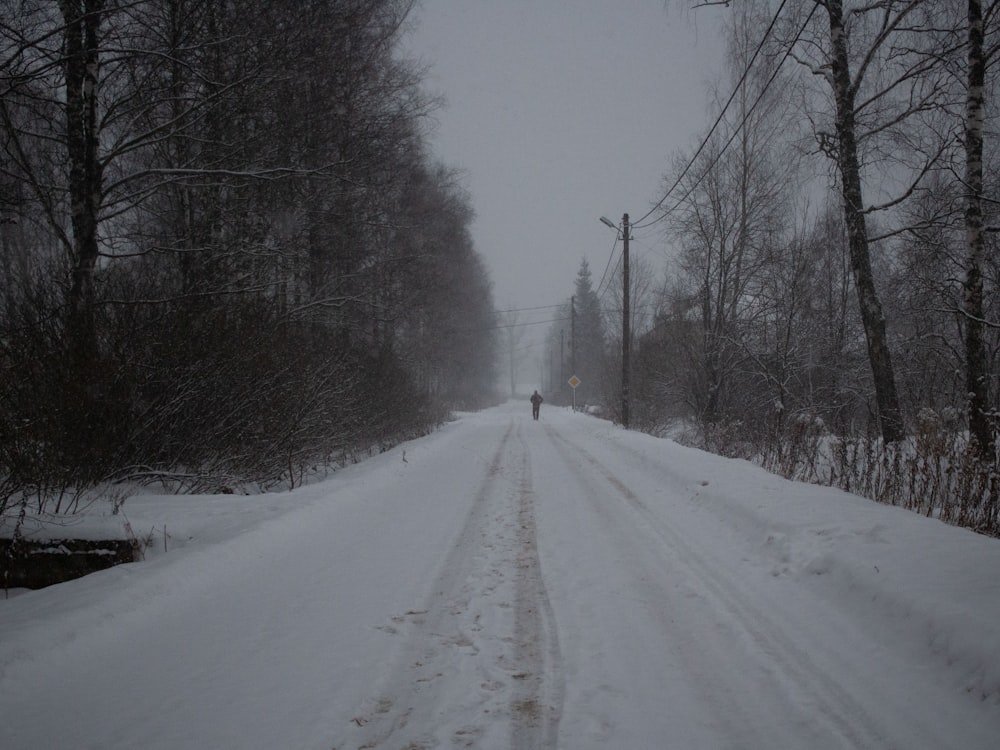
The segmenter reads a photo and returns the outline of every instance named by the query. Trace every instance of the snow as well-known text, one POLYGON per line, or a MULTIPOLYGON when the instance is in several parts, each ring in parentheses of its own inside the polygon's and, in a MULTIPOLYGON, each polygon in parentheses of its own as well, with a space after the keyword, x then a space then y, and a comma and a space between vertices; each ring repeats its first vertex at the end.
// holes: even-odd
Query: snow
MULTIPOLYGON (((994 748, 1000 726, 1000 541, 830 489, 787 482, 745 462, 723 459, 548 405, 535 423, 526 401, 458 417, 438 431, 294 492, 255 496, 131 497, 123 507, 133 531, 152 540, 144 561, 0 601, 0 744, 4 748, 209 748, 335 750, 362 748, 994 748)), ((122 526, 121 515, 80 518, 74 531, 122 526)))

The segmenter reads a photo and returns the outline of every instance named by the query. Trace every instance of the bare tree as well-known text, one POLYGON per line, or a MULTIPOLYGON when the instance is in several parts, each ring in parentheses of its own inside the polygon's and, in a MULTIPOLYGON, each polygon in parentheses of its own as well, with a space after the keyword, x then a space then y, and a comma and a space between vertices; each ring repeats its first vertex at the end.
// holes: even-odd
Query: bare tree
POLYGON ((183 486, 209 488, 236 481, 297 483, 309 466, 428 427, 451 405, 478 406, 493 387, 496 337, 490 280, 468 234, 473 212, 447 172, 428 163, 421 120, 434 104, 420 91, 420 69, 398 57, 400 36, 413 0, 308 0, 300 13, 256 0, 145 0, 131 4, 89 0, 1 0, 0 67, 4 73, 0 101, 0 231, 5 253, 0 269, 6 282, 0 300, 1 437, 10 437, 11 451, 0 451, 0 475, 27 482, 83 486, 106 478, 191 474, 183 486))
POLYGON ((64 24, 66 149, 69 165, 68 191, 73 232, 71 281, 69 293, 69 313, 76 343, 88 350, 92 349, 93 284, 92 277, 99 253, 98 236, 99 213, 103 195, 103 165, 101 159, 99 118, 100 80, 99 72, 101 43, 100 32, 105 0, 60 0, 59 5, 64 24))
POLYGON ((825 125, 813 124, 821 150, 837 165, 853 275, 868 351, 881 433, 886 442, 896 441, 904 436, 905 428, 897 389, 884 312, 872 267, 869 221, 874 213, 898 208, 915 195, 929 174, 939 167, 948 142, 931 128, 921 129, 920 120, 939 110, 946 103, 946 89, 937 62, 933 0, 893 0, 876 3, 857 3, 841 0, 814 0, 810 16, 820 9, 826 17, 826 29, 803 24, 802 32, 809 28, 793 55, 826 83, 831 99, 832 134, 825 125), (866 192, 881 198, 878 204, 866 202, 866 192))
MULTIPOLYGON (((794 179, 796 160, 778 152, 781 137, 791 131, 786 99, 774 95, 777 89, 769 87, 773 70, 750 66, 764 17, 761 3, 743 3, 733 15, 728 28, 728 81, 735 83, 729 109, 679 185, 683 198, 665 214, 681 247, 680 264, 689 281, 690 314, 697 318, 701 336, 697 359, 697 375, 691 379, 692 397, 703 420, 709 425, 726 419, 731 405, 730 390, 737 376, 738 363, 745 355, 743 340, 758 301, 753 298, 756 280, 771 247, 784 230, 787 189, 794 179)), ((681 172, 689 160, 679 160, 676 169, 681 172)))
POLYGON ((985 114, 984 102, 986 59, 982 0, 968 0, 967 59, 967 92, 965 126, 965 190, 966 270, 964 282, 966 385, 968 396, 968 423, 972 448, 983 460, 995 460, 995 440, 989 413, 988 377, 989 369, 984 340, 983 272, 985 263, 985 250, 983 222, 983 129, 985 114))
POLYGON ((835 108, 834 117, 836 140, 831 152, 835 157, 840 174, 852 269, 867 342, 883 439, 890 443, 901 439, 905 432, 886 333, 885 319, 872 274, 856 125, 858 108, 869 102, 858 102, 859 91, 868 73, 868 68, 880 47, 887 44, 891 34, 920 2, 915 0, 893 14, 895 3, 885 3, 884 8, 872 9, 883 14, 882 20, 858 69, 852 73, 851 63, 848 52, 849 33, 845 23, 845 12, 842 0, 830 0, 818 4, 826 10, 829 23, 828 81, 833 91, 835 108))
POLYGON ((526 329, 520 321, 517 312, 507 312, 499 315, 500 337, 506 362, 509 390, 509 395, 512 399, 517 393, 519 369, 524 357, 524 351, 520 348, 526 329))

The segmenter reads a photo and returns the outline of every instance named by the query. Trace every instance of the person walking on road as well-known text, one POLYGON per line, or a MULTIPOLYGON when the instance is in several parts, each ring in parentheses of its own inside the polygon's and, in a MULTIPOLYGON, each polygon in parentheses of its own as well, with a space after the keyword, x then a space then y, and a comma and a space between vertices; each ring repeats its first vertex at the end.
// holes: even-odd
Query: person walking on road
POLYGON ((539 418, 540 406, 543 401, 542 397, 536 389, 530 399, 532 406, 532 411, 533 419, 537 421, 539 418))

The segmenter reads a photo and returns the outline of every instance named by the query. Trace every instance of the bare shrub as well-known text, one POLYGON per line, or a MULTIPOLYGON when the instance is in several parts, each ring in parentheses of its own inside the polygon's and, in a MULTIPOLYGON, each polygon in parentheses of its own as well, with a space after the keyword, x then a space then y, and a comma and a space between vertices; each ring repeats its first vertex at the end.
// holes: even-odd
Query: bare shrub
POLYGON ((915 434, 906 440, 887 444, 878 436, 836 436, 827 432, 822 420, 803 414, 785 421, 782 428, 760 431, 735 422, 703 430, 700 447, 722 455, 747 458, 789 479, 838 487, 883 503, 897 506, 986 534, 1000 536, 1000 473, 997 460, 986 462, 969 449, 967 435, 959 430, 961 418, 955 411, 923 409, 918 415, 915 434))

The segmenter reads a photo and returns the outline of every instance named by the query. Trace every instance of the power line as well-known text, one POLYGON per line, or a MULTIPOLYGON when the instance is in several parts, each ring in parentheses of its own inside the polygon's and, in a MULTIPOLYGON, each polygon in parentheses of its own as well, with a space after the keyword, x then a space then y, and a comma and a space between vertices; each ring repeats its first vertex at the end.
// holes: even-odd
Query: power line
POLYGON ((504 310, 495 310, 495 314, 501 314, 532 311, 554 309, 561 307, 563 305, 550 305, 546 306, 542 306, 521 308, 516 308, 504 310))
POLYGON ((497 325, 493 326, 464 328, 466 327, 451 327, 447 329, 450 333, 455 334, 481 333, 509 328, 524 327, 551 323, 569 321, 570 317, 559 317, 553 319, 497 325))
MULTIPOLYGON (((745 82, 764 45, 774 28, 788 0, 782 0, 762 38, 758 44, 733 90, 710 129, 676 180, 654 206, 637 221, 631 224, 631 229, 641 229, 655 224, 662 220, 666 214, 646 224, 641 223, 659 209, 688 173, 720 124, 733 101, 745 82)), ((706 170, 705 175, 713 167, 741 130, 756 107, 776 77, 779 70, 787 59, 818 6, 814 5, 803 24, 761 91, 735 130, 706 170)), ((614 259, 619 238, 616 234, 607 263, 598 286, 596 296, 600 299, 605 291, 604 284, 614 259)), ((499 313, 517 312, 557 308, 561 305, 546 306, 495 311, 499 313)), ((703 178, 704 173, 674 207, 683 202, 703 178)), ((532 324, 514 324, 510 326, 497 326, 501 328, 532 324)), ((619 264, 616 261, 611 279, 617 270, 619 264)))
MULTIPOLYGON (((674 210, 683 203, 720 160, 722 156, 742 130, 772 84, 784 63, 788 58, 819 5, 815 3, 779 62, 775 67, 765 84, 733 132, 716 155, 709 163, 702 174, 669 211, 665 211, 661 216, 645 224, 641 228, 652 226, 665 218, 667 214, 674 210)), ((682 174, 663 198, 644 218, 648 216, 659 207, 677 185, 693 163, 693 158, 682 174)))
MULTIPOLYGON (((608 276, 608 271, 611 266, 611 262, 615 255, 615 252, 619 239, 617 231, 614 240, 606 267, 597 288, 596 296, 600 298, 602 294, 601 289, 604 285, 605 280, 608 276)), ((617 262, 615 265, 615 270, 617 270, 617 262)), ((610 278, 608 280, 610 284, 610 278)), ((612 279, 613 277, 613 272, 612 273, 612 279)))
POLYGON ((480 331, 495 330, 544 324, 569 320, 569 317, 562 317, 553 319, 527 322, 520 322, 516 323, 499 325, 487 328, 477 329, 459 329, 466 331, 480 331))
MULTIPOLYGON (((675 181, 661 198, 648 212, 632 225, 634 229, 641 229, 651 225, 662 219, 657 219, 647 224, 642 224, 649 216, 659 209, 684 178, 708 143, 711 137, 722 121, 729 107, 745 82, 753 65, 767 40, 788 0, 782 0, 769 25, 735 87, 706 136, 701 142, 694 154, 675 181)), ((811 11, 809 17, 813 16, 811 11)))
POLYGON ((611 284, 618 272, 623 258, 623 254, 619 254, 611 270, 611 274, 608 279, 608 283, 601 292, 597 294, 599 300, 603 300, 603 296, 611 289, 612 285, 611 284))

